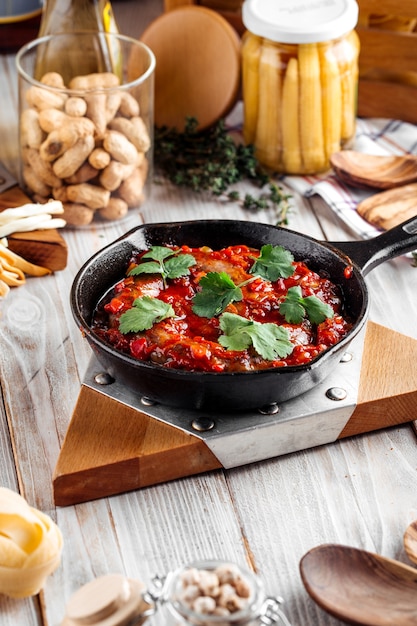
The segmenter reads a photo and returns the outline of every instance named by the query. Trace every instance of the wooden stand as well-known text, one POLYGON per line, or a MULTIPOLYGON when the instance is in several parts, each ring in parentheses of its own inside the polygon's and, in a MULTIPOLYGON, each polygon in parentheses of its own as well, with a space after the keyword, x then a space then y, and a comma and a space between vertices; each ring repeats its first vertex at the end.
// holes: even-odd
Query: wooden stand
MULTIPOLYGON (((221 464, 202 439, 158 420, 83 385, 62 448, 53 477, 55 503, 60 507, 120 493, 208 471, 222 468, 221 464)), ((369 321, 366 331, 357 403, 347 423, 335 440, 412 421, 416 418, 417 396, 417 341, 369 321)))

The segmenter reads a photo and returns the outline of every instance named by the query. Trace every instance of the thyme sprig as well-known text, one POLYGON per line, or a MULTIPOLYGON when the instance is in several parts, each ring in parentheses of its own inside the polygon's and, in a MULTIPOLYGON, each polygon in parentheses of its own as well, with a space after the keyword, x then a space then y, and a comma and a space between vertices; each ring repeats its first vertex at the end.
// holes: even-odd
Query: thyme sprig
POLYGON ((256 211, 264 209, 273 209, 276 213, 277 225, 288 225, 289 200, 291 196, 282 189, 259 164, 254 154, 254 146, 237 143, 227 130, 223 120, 203 131, 198 131, 198 121, 194 118, 187 118, 183 132, 167 127, 155 128, 154 147, 155 166, 175 185, 188 188, 196 192, 209 194, 223 202, 235 202, 248 211, 256 211), (248 193, 242 195, 239 191, 230 189, 231 185, 248 179, 259 189, 264 190, 255 196, 248 193))

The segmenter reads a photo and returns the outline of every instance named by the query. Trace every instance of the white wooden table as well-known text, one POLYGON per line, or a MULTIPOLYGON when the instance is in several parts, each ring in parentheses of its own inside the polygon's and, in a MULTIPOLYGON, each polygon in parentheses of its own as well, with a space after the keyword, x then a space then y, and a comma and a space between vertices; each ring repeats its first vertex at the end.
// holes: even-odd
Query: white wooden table
MULTIPOLYGON (((403 530, 417 515, 417 440, 411 423, 225 471, 221 470, 75 506, 54 508, 51 478, 91 354, 71 316, 69 293, 73 278, 84 260, 128 229, 139 223, 207 218, 236 218, 273 223, 273 216, 267 213, 247 214, 235 206, 222 206, 168 185, 154 186, 152 200, 127 223, 64 233, 69 249, 68 268, 51 276, 30 280, 0 303, 0 441, 1 447, 0 484, 22 492, 30 504, 51 515, 62 531, 65 543, 61 566, 49 580, 41 596, 26 600, 12 600, 0 595, 0 623, 4 626, 59 626, 71 593, 94 577, 116 571, 148 582, 156 572, 162 574, 196 558, 224 558, 252 566, 264 581, 268 593, 283 595, 285 612, 294 626, 331 626, 341 623, 317 607, 305 591, 299 573, 299 559, 310 549, 322 543, 334 542, 359 547, 407 562, 402 545, 403 530)), ((372 298, 370 319, 417 340, 417 271, 404 257, 378 267, 366 278, 372 298)), ((13 54, 0 57, 0 159, 12 172, 17 174, 17 85, 13 54)), ((353 238, 323 205, 313 205, 293 193, 290 228, 322 239, 337 240, 353 238)), ((162 10, 161 1, 118 1, 113 4, 122 31, 138 37, 146 23, 162 10)))

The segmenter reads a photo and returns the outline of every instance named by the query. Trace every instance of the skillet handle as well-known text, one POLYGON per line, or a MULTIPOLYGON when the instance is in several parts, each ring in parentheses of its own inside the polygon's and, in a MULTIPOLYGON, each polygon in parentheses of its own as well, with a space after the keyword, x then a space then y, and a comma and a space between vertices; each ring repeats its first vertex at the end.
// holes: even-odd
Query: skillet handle
POLYGON ((384 262, 390 260, 408 252, 417 251, 417 217, 413 217, 397 226, 369 240, 334 242, 330 244, 339 249, 361 268, 363 275, 367 274, 373 269, 384 262))

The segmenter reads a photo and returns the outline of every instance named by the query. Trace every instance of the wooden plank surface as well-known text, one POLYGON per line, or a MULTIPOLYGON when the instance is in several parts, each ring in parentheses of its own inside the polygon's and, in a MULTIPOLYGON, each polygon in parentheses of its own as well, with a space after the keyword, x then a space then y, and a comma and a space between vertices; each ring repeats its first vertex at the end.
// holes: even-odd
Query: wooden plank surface
MULTIPOLYGON (((116 571, 148 582, 154 573, 163 573, 197 557, 218 557, 248 564, 258 571, 269 593, 280 593, 285 599, 284 607, 293 625, 336 626, 342 623, 326 614, 312 602, 302 586, 297 566, 304 552, 321 543, 336 542, 363 548, 406 561, 401 536, 409 522, 417 518, 417 442, 412 428, 407 425, 345 439, 333 444, 226 471, 218 470, 75 506, 55 507, 53 500, 52 475, 92 352, 73 321, 69 306, 69 293, 74 275, 88 257, 129 228, 141 222, 209 217, 236 218, 273 222, 275 217, 269 213, 245 214, 236 206, 221 205, 167 185, 155 185, 150 203, 122 224, 65 233, 69 253, 67 269, 50 276, 28 280, 26 286, 15 289, 0 306, 0 364, 1 398, 0 406, 2 459, 1 472, 2 484, 21 489, 29 502, 54 517, 62 531, 65 543, 61 568, 49 579, 41 597, 26 601, 10 601, 0 595, 1 626, 59 626, 69 595, 94 577, 116 571)), ((397 259, 372 271, 367 280, 371 295, 371 320, 417 340, 417 271, 406 258, 397 259)), ((0 159, 14 171, 17 163, 17 90, 13 55, 0 57, 1 138, 0 159)), ((294 196, 290 220, 291 227, 305 233, 334 241, 353 238, 326 207, 294 196)), ((143 24, 164 8, 161 2, 119 0, 114 6, 130 34, 138 36, 143 24)), ((161 623, 157 617, 150 624, 161 623)))

